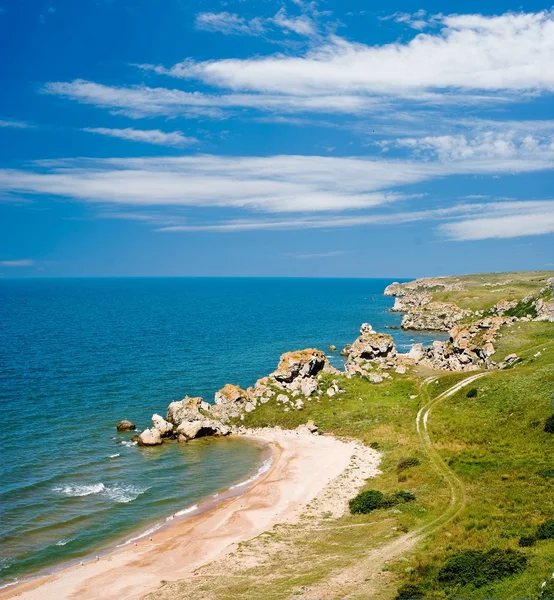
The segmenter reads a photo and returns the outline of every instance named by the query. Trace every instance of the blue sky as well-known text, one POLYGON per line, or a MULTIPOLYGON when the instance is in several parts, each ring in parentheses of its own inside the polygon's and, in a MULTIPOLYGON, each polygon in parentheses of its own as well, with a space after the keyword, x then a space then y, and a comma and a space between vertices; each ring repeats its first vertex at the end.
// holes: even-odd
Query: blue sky
POLYGON ((537 3, 418 2, 400 1, 379 8, 360 1, 283 1, 79 0, 0 0, 0 83, 0 275, 5 277, 54 276, 222 275, 259 276, 362 276, 405 277, 482 271, 554 268, 554 13, 551 6, 537 3))

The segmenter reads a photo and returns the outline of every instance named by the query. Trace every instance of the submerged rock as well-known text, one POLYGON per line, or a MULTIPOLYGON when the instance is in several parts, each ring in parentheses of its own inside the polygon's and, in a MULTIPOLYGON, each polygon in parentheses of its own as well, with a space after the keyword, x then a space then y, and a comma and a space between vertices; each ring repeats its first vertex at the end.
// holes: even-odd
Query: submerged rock
POLYGON ((136 425, 132 422, 129 420, 122 420, 120 421, 119 421, 116 427, 117 431, 120 432, 128 431, 132 431, 136 429, 136 425))

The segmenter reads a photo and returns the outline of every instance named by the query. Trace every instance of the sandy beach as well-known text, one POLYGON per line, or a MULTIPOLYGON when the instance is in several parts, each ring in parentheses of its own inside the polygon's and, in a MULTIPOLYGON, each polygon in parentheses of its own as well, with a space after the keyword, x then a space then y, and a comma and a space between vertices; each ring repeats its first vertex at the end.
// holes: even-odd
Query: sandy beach
POLYGON ((18 598, 29 600, 95 599, 137 599, 157 589, 162 581, 182 580, 192 576, 197 568, 231 553, 240 542, 251 539, 279 523, 293 522, 306 512, 328 512, 338 516, 344 512, 347 501, 366 479, 378 473, 379 454, 359 443, 342 441, 330 436, 315 436, 306 431, 287 431, 276 429, 250 431, 248 436, 270 445, 273 455, 272 467, 250 486, 243 495, 226 499, 207 511, 176 523, 155 533, 100 557, 90 559, 52 574, 15 585, 0 591, 0 598, 18 598))

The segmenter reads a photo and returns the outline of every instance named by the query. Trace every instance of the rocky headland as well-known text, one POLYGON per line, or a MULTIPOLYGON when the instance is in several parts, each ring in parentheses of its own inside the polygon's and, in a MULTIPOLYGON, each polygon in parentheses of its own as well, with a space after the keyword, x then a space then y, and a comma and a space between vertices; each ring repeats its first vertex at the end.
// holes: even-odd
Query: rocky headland
MULTIPOLYGON (((369 323, 362 324, 359 337, 340 352, 345 359, 343 372, 332 366, 324 351, 312 348, 283 353, 274 371, 247 389, 228 383, 215 394, 213 404, 198 397, 187 397, 170 403, 164 417, 158 414, 152 415, 152 426, 132 438, 141 446, 156 446, 169 439, 182 443, 204 436, 223 436, 246 433, 242 424, 246 414, 269 402, 273 402, 285 412, 302 410, 307 402, 320 402, 324 396, 330 398, 341 395, 340 377, 362 377, 373 384, 379 384, 395 375, 403 375, 413 368, 458 372, 485 369, 503 369, 519 361, 515 354, 495 363, 495 342, 503 327, 510 327, 517 321, 554 321, 554 303, 552 299, 552 280, 544 280, 544 287, 518 300, 500 299, 487 311, 459 307, 454 301, 439 301, 434 298, 435 294, 467 291, 462 278, 421 278, 407 283, 393 283, 384 290, 385 295, 395 297, 393 312, 403 312, 402 329, 448 331, 449 340, 435 341, 428 347, 415 343, 407 353, 398 352, 392 335, 376 332, 369 323)), ((130 421, 121 421, 117 427, 118 431, 129 431, 135 427, 130 421)), ((497 283, 483 283, 482 287, 497 290, 513 280, 497 283)), ((303 427, 309 432, 319 434, 317 424, 310 422, 303 427)))

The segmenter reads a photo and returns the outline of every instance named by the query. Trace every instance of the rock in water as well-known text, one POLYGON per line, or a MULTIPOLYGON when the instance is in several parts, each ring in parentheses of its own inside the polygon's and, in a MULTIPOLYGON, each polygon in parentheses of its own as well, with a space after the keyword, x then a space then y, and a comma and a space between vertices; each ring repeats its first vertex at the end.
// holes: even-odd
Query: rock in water
POLYGON ((128 420, 121 420, 117 425, 116 427, 119 432, 127 431, 131 431, 136 429, 136 425, 130 421, 128 420))
POLYGON ((163 443, 162 437, 160 431, 153 427, 154 428, 144 430, 142 433, 137 436, 137 441, 140 446, 150 446, 159 445, 163 443))
POLYGON ((173 431, 173 424, 167 421, 161 416, 155 413, 152 417, 152 422, 155 429, 157 429, 162 437, 167 437, 171 435, 173 431))

